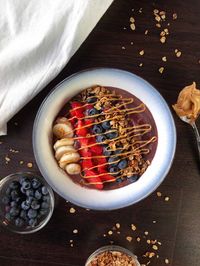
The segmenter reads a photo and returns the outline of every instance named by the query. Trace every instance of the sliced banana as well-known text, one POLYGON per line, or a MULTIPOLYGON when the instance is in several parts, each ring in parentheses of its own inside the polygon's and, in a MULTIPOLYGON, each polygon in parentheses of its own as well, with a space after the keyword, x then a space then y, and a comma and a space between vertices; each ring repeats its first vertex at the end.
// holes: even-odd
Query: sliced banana
POLYGON ((53 134, 59 139, 61 139, 67 137, 73 137, 74 134, 72 129, 69 125, 60 123, 59 124, 55 124, 53 127, 53 134))
POLYGON ((55 122, 55 124, 66 124, 70 126, 72 128, 71 122, 65 117, 58 117, 55 122))
POLYGON ((57 160, 61 160, 60 159, 65 153, 73 151, 76 152, 75 148, 74 147, 70 145, 71 146, 61 146, 57 148, 55 153, 55 157, 57 160))
POLYGON ((57 140, 54 145, 54 150, 57 150, 59 147, 64 146, 69 146, 74 144, 74 139, 72 138, 62 138, 64 139, 57 140))
POLYGON ((59 164, 62 169, 64 169, 65 168, 67 164, 72 163, 78 162, 80 160, 80 156, 78 152, 68 152, 64 154, 60 159, 59 164))
POLYGON ((81 170, 81 166, 79 164, 75 163, 69 163, 71 164, 67 164, 65 168, 66 172, 69 174, 73 175, 80 174, 81 170))

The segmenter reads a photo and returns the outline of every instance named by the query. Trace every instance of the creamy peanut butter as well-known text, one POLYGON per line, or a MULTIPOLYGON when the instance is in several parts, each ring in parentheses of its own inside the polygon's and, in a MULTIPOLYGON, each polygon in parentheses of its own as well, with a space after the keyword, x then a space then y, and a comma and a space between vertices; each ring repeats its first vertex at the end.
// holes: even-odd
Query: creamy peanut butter
POLYGON ((179 117, 185 116, 192 122, 194 122, 198 117, 200 113, 200 89, 199 91, 196 87, 196 83, 194 81, 192 84, 183 88, 179 94, 177 101, 177 103, 172 106, 175 111, 179 117))

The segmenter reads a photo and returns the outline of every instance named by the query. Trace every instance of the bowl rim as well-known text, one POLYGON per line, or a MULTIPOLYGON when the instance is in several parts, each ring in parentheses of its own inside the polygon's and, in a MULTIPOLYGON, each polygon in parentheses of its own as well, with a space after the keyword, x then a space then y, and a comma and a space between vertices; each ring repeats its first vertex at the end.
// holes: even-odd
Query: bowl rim
MULTIPOLYGON (((142 200, 148 196, 156 190, 158 186, 162 183, 169 171, 173 162, 174 157, 176 148, 176 130, 174 120, 168 105, 165 100, 155 87, 154 87, 148 82, 142 78, 128 71, 115 68, 105 68, 99 67, 101 68, 91 68, 79 71, 69 76, 56 85, 48 94, 44 99, 41 104, 36 115, 34 122, 32 136, 33 149, 36 161, 39 168, 42 174, 46 180, 55 191, 64 198, 69 201, 81 207, 97 210, 111 210, 118 209, 129 206, 138 202, 142 200), (129 77, 136 80, 145 86, 160 100, 165 112, 167 116, 170 127, 171 133, 170 131, 171 142, 170 151, 170 155, 168 159, 168 164, 165 168, 162 174, 162 179, 161 177, 157 183, 148 191, 141 196, 136 200, 118 204, 114 206, 91 206, 84 202, 82 202, 63 193, 61 193, 57 186, 50 181, 41 163, 37 150, 37 138, 36 138, 38 122, 41 116, 43 109, 47 103, 50 97, 52 98, 60 88, 60 91, 64 85, 70 82, 83 76, 94 72, 98 73, 103 72, 107 73, 108 72, 114 75, 120 75, 125 77, 123 78, 129 77)), ((75 92, 70 98, 77 94, 75 92)), ((107 86, 109 85, 101 84, 103 86, 107 86)), ((87 87, 82 87, 82 90, 86 88, 87 87)), ((148 110, 150 109, 147 103, 148 110)), ((126 186, 127 187, 133 185, 133 184, 126 186)), ((94 85, 99 83, 93 83, 94 85)), ((154 117, 151 111, 150 111, 153 117, 154 117)), ((80 187, 77 183, 76 185, 80 187)), ((122 189, 120 188, 115 190, 122 189)), ((117 88, 121 88, 120 86, 117 88)))
POLYGON ((31 177, 32 178, 37 177, 42 183, 43 184, 47 186, 50 196, 50 206, 48 215, 46 216, 44 220, 43 220, 36 226, 27 230, 22 228, 19 228, 19 230, 16 229, 18 228, 13 225, 14 226, 9 226, 9 224, 5 225, 7 224, 3 223, 0 210, 0 224, 9 231, 20 234, 29 234, 34 233, 42 229, 48 223, 51 218, 52 217, 55 205, 55 200, 54 193, 51 187, 45 179, 40 175, 33 171, 34 172, 28 171, 21 171, 13 173, 12 173, 4 177, 0 180, 0 190, 1 192, 5 184, 9 185, 8 184, 10 181, 11 183, 14 177, 15 180, 15 176, 17 178, 22 175, 27 175, 31 177))

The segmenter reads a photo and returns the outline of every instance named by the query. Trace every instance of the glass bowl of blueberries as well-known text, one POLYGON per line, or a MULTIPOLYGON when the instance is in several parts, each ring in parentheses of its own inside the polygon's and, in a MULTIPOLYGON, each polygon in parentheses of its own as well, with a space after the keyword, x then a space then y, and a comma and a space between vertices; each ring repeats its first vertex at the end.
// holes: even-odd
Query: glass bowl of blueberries
POLYGON ((11 174, 0 180, 0 218, 1 224, 10 230, 17 233, 26 234, 33 233, 39 230, 45 226, 50 219, 52 215, 54 208, 54 194, 51 188, 48 184, 43 178, 36 174, 31 172, 20 172, 11 174))

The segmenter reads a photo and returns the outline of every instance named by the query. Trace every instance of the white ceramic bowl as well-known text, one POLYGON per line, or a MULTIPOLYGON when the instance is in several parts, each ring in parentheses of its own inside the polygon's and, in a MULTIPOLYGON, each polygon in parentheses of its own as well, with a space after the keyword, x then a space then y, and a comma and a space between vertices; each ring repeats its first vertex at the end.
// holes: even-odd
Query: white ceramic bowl
POLYGON ((176 144, 176 132, 174 122, 170 111, 165 101, 158 91, 147 82, 141 78, 131 73, 122 70, 105 68, 91 69, 77 73, 69 77, 59 84, 56 87, 47 97, 42 104, 36 117, 33 130, 33 147, 36 161, 41 172, 46 180, 58 194, 67 200, 77 205, 87 208, 99 210, 110 210, 125 207, 144 199, 158 187, 164 179, 170 169, 174 156, 176 144), (79 186, 70 179, 59 167, 54 157, 52 147, 52 124, 59 112, 66 102, 82 90, 96 84, 106 86, 110 86, 123 89, 128 91, 144 102, 150 111, 156 123, 158 134, 158 142, 156 152, 151 164, 137 182, 131 184, 117 189, 105 191, 100 191, 79 186))

